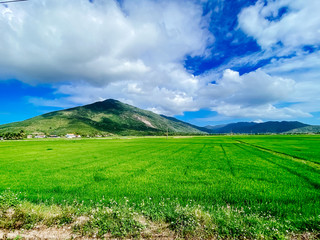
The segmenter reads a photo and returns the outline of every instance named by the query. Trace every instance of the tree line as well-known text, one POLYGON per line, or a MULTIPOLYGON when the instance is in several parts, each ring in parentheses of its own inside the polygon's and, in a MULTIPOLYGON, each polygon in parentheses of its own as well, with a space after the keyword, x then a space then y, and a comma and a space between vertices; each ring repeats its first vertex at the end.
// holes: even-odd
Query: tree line
POLYGON ((12 132, 0 133, 0 138, 4 139, 5 140, 16 140, 23 139, 25 136, 25 134, 23 130, 19 131, 21 132, 12 132))

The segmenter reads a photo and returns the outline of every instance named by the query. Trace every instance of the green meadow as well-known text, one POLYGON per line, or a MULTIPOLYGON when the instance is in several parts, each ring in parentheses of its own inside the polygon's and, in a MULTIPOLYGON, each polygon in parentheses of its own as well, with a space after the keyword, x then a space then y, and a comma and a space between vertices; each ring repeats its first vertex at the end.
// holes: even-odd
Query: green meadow
POLYGON ((19 198, 34 204, 72 204, 75 200, 87 207, 100 202, 125 204, 149 219, 168 223, 174 231, 180 232, 183 237, 196 233, 187 220, 199 209, 210 216, 207 220, 200 220, 194 215, 200 222, 209 221, 212 229, 205 229, 206 237, 219 236, 230 238, 248 237, 253 238, 274 237, 279 238, 307 232, 318 234, 320 229, 320 136, 285 136, 272 135, 268 136, 221 136, 174 138, 79 139, 75 140, 57 139, 21 141, 0 141, 0 193, 8 191, 19 193, 19 198))

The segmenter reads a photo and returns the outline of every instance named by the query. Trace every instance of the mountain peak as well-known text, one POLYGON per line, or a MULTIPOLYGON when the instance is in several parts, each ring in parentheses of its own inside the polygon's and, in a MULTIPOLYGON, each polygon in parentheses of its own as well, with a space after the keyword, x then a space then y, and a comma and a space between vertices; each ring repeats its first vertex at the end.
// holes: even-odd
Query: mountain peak
POLYGON ((28 134, 33 134, 40 133, 52 135, 64 135, 68 133, 77 133, 81 135, 107 135, 111 134, 130 135, 163 135, 168 131, 172 133, 184 133, 189 134, 204 133, 195 126, 175 119, 170 119, 148 111, 126 104, 114 99, 107 99, 102 101, 97 102, 87 105, 49 113, 20 122, 0 126, 0 133, 6 131, 18 131, 22 130, 28 134))
POLYGON ((114 99, 109 98, 111 99, 106 99, 101 101, 101 102, 114 103, 119 103, 124 104, 118 100, 114 99))
POLYGON ((102 111, 104 112, 110 110, 123 109, 125 106, 125 104, 117 100, 113 99, 105 99, 107 100, 100 101, 87 105, 86 105, 81 108, 85 108, 94 111, 102 111))

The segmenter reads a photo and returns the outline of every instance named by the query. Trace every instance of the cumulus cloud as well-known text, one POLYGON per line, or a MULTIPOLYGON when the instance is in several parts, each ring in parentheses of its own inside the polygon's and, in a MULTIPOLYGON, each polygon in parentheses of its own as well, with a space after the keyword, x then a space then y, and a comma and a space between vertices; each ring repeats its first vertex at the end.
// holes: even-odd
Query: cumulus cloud
POLYGON ((303 45, 320 43, 319 28, 320 22, 317 12, 320 4, 315 1, 290 0, 268 1, 266 5, 260 0, 254 5, 242 10, 238 17, 239 27, 247 34, 255 38, 264 51, 233 60, 218 69, 195 76, 184 67, 185 56, 206 58, 210 52, 207 48, 214 43, 214 36, 209 31, 208 19, 203 14, 202 1, 162 1, 143 0, 139 1, 123 0, 120 5, 116 0, 97 0, 92 3, 86 0, 39 0, 13 4, 8 7, 0 4, 0 31, 2 32, 0 48, 0 79, 16 78, 29 84, 50 83, 56 90, 57 96, 65 96, 56 99, 30 98, 30 102, 37 105, 68 107, 86 104, 109 98, 114 98, 139 107, 168 115, 180 115, 187 111, 196 111, 202 108, 208 108, 226 117, 249 117, 255 119, 278 119, 310 116, 308 112, 320 98, 303 96, 306 92, 312 96, 316 96, 316 90, 311 87, 320 75, 318 69, 319 57, 317 52, 310 54, 304 53, 301 49, 303 45), (292 58, 276 58, 269 64, 257 70, 241 75, 236 71, 231 70, 235 65, 255 64, 262 59, 267 59, 274 56, 283 56, 293 51, 297 54, 292 58), (302 74, 292 74, 296 68, 310 69, 308 82, 304 79, 302 74), (276 107, 280 102, 290 102, 292 106, 276 107), (281 17, 281 10, 287 9, 281 17))
POLYGON ((267 65, 262 68, 265 72, 269 74, 283 77, 287 77, 292 79, 296 82, 294 91, 287 97, 287 102, 293 102, 292 108, 296 109, 300 109, 307 112, 316 112, 320 111, 320 97, 319 93, 320 89, 320 52, 315 52, 313 53, 303 53, 290 58, 286 58, 276 59, 272 61, 267 65))
POLYGON ((226 65, 222 66, 217 70, 210 72, 204 77, 208 79, 216 80, 217 85, 211 85, 206 91, 208 98, 215 99, 217 95, 221 99, 216 101, 220 106, 218 109, 220 114, 237 117, 241 117, 241 112, 243 117, 260 117, 262 113, 268 119, 272 118, 277 119, 300 117, 312 117, 311 112, 320 112, 320 97, 319 93, 320 89, 320 53, 316 51, 312 53, 301 51, 293 56, 281 58, 273 57, 270 62, 259 69, 255 71, 239 76, 239 73, 231 70, 222 70, 225 68, 237 66, 250 63, 260 58, 264 53, 255 54, 242 58, 231 61, 226 65), (279 110, 278 107, 279 103, 289 105, 289 109, 283 108, 279 110), (262 110, 260 104, 267 103, 262 110), (221 71, 223 77, 219 77, 221 71), (252 110, 249 115, 247 111, 252 110), (225 104, 232 104, 229 107, 225 104), (249 104, 249 108, 245 107, 249 104), (286 113, 280 113, 281 111, 286 113))
MULTIPOLYGON (((297 83, 294 80, 281 77, 273 77, 259 69, 253 72, 242 75, 235 71, 227 68, 221 78, 217 79, 215 83, 209 83, 215 76, 210 74, 197 77, 176 73, 177 76, 184 76, 180 79, 175 77, 178 83, 183 83, 181 87, 176 83, 172 82, 168 84, 176 87, 169 89, 159 83, 153 85, 138 83, 134 81, 127 81, 115 82, 103 87, 94 86, 87 83, 75 83, 59 86, 56 93, 69 96, 64 98, 47 101, 42 98, 40 102, 54 106, 62 105, 67 106, 77 103, 79 105, 99 101, 106 98, 114 98, 122 101, 161 114, 170 115, 181 115, 186 111, 196 111, 202 108, 209 108, 213 111, 217 112, 223 116, 232 117, 241 117, 269 119, 284 119, 298 117, 310 117, 311 115, 306 112, 299 109, 286 107, 282 108, 276 108, 277 103, 290 100, 297 90, 296 87, 297 83)), ((168 69, 166 74, 174 74, 173 69, 168 69)), ((38 102, 34 99, 30 100, 34 103, 38 102)))
POLYGON ((204 55, 208 41, 212 41, 212 37, 203 25, 202 16, 202 8, 191 0, 182 5, 175 1, 166 2, 158 1, 125 1, 122 9, 116 1, 97 1, 93 4, 86 0, 77 1, 73 0, 60 0, 54 1, 40 0, 12 5, 8 8, 2 5, 0 7, 0 29, 3 34, 1 38, 0 52, 1 56, 0 62, 2 78, 9 76, 18 78, 28 83, 71 81, 77 81, 81 80, 96 85, 103 86, 115 81, 132 80, 140 81, 148 73, 155 73, 162 65, 180 63, 186 55, 204 55))
POLYGON ((319 44, 320 42, 320 33, 319 29, 320 25, 320 15, 319 17, 320 2, 313 0, 288 0, 268 1, 265 5, 265 1, 259 0, 256 4, 242 10, 238 17, 239 27, 247 34, 255 38, 260 46, 264 49, 272 48, 280 43, 285 46, 287 51, 294 49, 301 46, 319 44))
POLYGON ((287 107, 283 108, 277 108, 271 104, 262 105, 254 107, 244 107, 240 105, 231 105, 227 104, 223 106, 222 105, 215 107, 216 111, 226 116, 240 118, 255 118, 257 117, 265 119, 286 119, 304 117, 311 117, 312 115, 308 113, 298 109, 290 108, 287 107))
MULTIPOLYGON (((110 83, 109 85, 100 87, 87 84, 88 83, 75 83, 59 86, 57 90, 57 93, 70 96, 56 101, 67 104, 75 103, 79 105, 90 103, 104 99, 111 98, 117 99, 126 103, 156 112, 156 113, 165 114, 171 116, 177 114, 183 114, 184 111, 194 111, 198 110, 197 106, 194 100, 194 96, 196 95, 197 86, 191 87, 197 82, 194 78, 190 79, 186 78, 178 82, 184 82, 186 86, 190 85, 190 89, 183 91, 184 87, 168 88, 160 84, 159 86, 151 84, 138 83, 134 81, 122 81, 110 83)), ((171 83, 176 86, 178 84, 171 83)))
POLYGON ((203 96, 212 96, 215 102, 220 99, 224 102, 230 104, 240 104, 249 106, 262 105, 268 103, 275 103, 279 101, 284 100, 292 93, 295 87, 295 82, 292 80, 279 77, 272 77, 259 69, 253 72, 240 76, 238 72, 228 69, 225 70, 221 79, 217 80, 215 84, 211 84, 203 90, 203 96))
POLYGON ((259 0, 254 5, 244 8, 238 16, 238 27, 249 36, 254 38, 261 47, 261 51, 239 58, 235 58, 216 70, 216 78, 219 72, 223 72, 225 68, 230 68, 246 66, 254 67, 261 61, 271 60, 257 71, 240 76, 235 73, 224 72, 222 77, 216 86, 212 84, 210 92, 214 95, 229 95, 229 97, 217 102, 219 106, 214 108, 220 113, 227 116, 260 117, 266 117, 276 116, 275 119, 298 117, 311 117, 310 112, 320 112, 319 84, 320 74, 320 57, 318 49, 320 42, 320 17, 318 13, 320 8, 320 2, 311 0, 288 0, 266 1, 259 0), (289 107, 278 108, 276 103, 283 103, 289 107), (240 82, 228 82, 231 75, 240 82), (230 89, 224 91, 223 85, 230 85, 230 89), (252 103, 257 104, 254 108, 252 103))
POLYGON ((187 1, 182 4, 178 1, 123 1, 121 7, 116 0, 107 1, 97 0, 93 4, 86 0, 60 0, 54 1, 41 0, 12 5, 8 8, 0 5, 0 31, 5 34, 1 37, 0 52, 0 79, 15 78, 30 84, 46 83, 53 84, 57 88, 57 92, 70 95, 70 97, 46 101, 42 99, 38 100, 30 99, 31 103, 39 103, 66 106, 89 103, 104 98, 114 98, 121 99, 135 105, 171 115, 180 114, 186 110, 195 110, 192 96, 199 86, 198 80, 184 68, 183 62, 186 55, 206 57, 206 46, 214 40, 213 36, 207 29, 202 10, 202 6, 194 1, 187 1))
POLYGON ((296 83, 294 80, 280 77, 272 77, 259 69, 255 71, 240 76, 238 72, 228 69, 224 71, 224 72, 222 77, 213 84, 210 84, 201 90, 200 95, 202 99, 200 101, 203 105, 210 106, 213 111, 216 111, 220 114, 231 117, 243 117, 271 119, 278 119, 298 117, 310 117, 311 115, 303 111, 286 107, 284 108, 277 108, 275 105, 280 102, 287 101, 296 90, 296 83))

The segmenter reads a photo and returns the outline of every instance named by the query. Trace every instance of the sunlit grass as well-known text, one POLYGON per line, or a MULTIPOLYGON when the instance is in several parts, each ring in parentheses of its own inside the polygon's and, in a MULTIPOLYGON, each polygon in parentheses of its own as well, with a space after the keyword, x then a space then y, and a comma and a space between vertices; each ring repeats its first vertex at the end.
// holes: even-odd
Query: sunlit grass
POLYGON ((55 204, 72 204, 74 200, 83 201, 85 206, 93 206, 102 199, 115 201, 120 204, 124 204, 152 220, 167 222, 170 228, 183 234, 192 234, 201 230, 180 228, 179 222, 193 221, 197 213, 201 215, 200 225, 207 221, 217 230, 205 230, 206 234, 222 234, 230 236, 247 236, 242 228, 264 235, 261 223, 268 225, 275 221, 281 236, 289 232, 320 231, 320 178, 319 170, 301 159, 312 160, 314 164, 320 161, 318 144, 320 136, 216 136, 214 137, 168 138, 98 139, 27 141, 6 141, 0 143, 0 192, 9 188, 13 192, 23 192, 28 202, 39 203, 49 201, 55 204), (232 228, 238 224, 239 230, 232 228), (253 224, 256 230, 250 229, 253 224))

